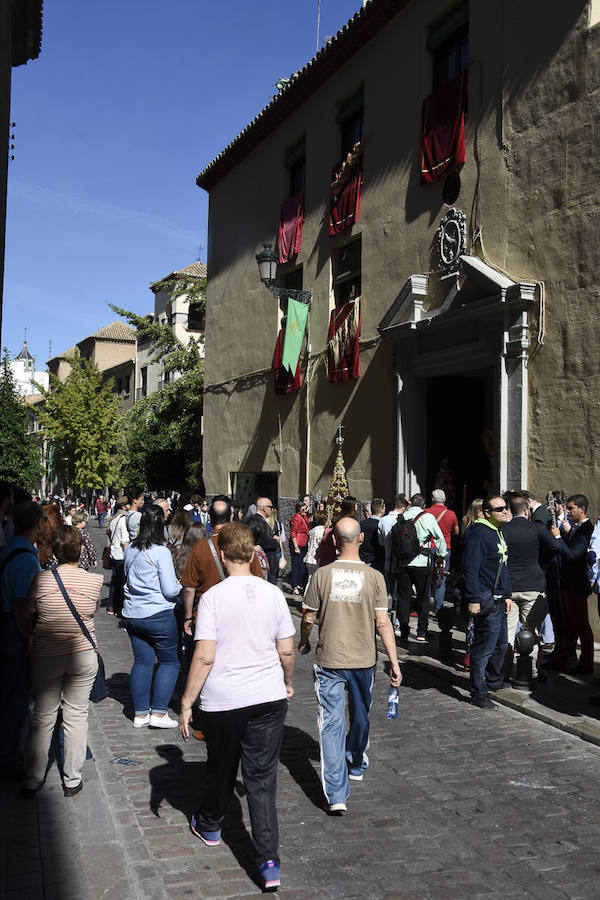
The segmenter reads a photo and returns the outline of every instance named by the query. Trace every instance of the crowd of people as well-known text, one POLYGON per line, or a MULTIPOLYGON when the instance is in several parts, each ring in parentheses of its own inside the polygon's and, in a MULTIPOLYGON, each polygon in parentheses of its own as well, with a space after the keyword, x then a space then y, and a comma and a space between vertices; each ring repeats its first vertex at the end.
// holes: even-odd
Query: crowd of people
MULTIPOLYGON (((313 503, 309 494, 296 502, 287 533, 270 498, 261 496, 245 510, 226 496, 171 498, 134 490, 111 501, 99 497, 92 506, 106 541, 100 564, 111 572, 107 611, 129 635, 133 659, 130 675, 133 728, 180 729, 182 737, 207 741, 208 777, 200 807, 189 821, 192 833, 210 847, 217 844, 240 764, 249 805, 258 871, 267 890, 280 882, 275 776, 288 702, 293 698, 294 626, 280 580, 285 573, 291 597, 303 598, 298 653, 309 654, 312 629, 319 622, 314 671, 324 804, 329 815, 345 814, 352 781, 362 781, 368 766, 369 716, 379 637, 388 656, 391 688, 401 684, 396 643, 429 641, 429 618, 454 605, 468 616, 464 667, 470 671, 472 704, 485 710, 497 708, 489 696, 510 681, 519 628, 534 633, 533 673, 541 682, 545 669, 568 670, 584 677, 593 674, 593 638, 586 599, 599 586, 600 523, 593 529, 585 496, 553 494, 546 508, 525 490, 474 500, 460 524, 441 489, 435 489, 428 506, 424 496, 396 494, 389 508, 381 497, 364 504, 346 496, 330 523, 323 504, 313 503), (180 676, 179 719, 169 715, 180 676), (542 665, 537 646, 548 653, 542 665), (346 695, 350 727, 346 730, 346 695)), ((0 481, 0 697, 7 715, 0 737, 1 775, 19 777, 24 798, 33 798, 43 785, 57 718, 64 726, 63 791, 70 798, 83 789, 82 769, 86 754, 88 702, 100 666, 94 624, 104 580, 87 527, 88 514, 83 503, 39 502, 0 481)))

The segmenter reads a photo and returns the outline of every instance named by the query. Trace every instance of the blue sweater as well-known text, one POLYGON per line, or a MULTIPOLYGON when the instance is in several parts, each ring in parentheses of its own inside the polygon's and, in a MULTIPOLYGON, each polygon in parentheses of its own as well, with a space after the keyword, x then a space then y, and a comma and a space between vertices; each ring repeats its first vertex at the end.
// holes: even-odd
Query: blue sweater
POLYGON ((177 581, 171 554, 167 547, 153 544, 149 549, 139 550, 130 544, 125 550, 124 559, 124 567, 126 582, 124 590, 125 596, 123 615, 128 618, 146 618, 168 609, 174 609, 173 604, 182 589, 181 584, 177 581))
MULTIPOLYGON (((463 564, 463 593, 468 602, 489 605, 491 593, 494 589, 500 561, 503 556, 503 550, 506 546, 502 535, 498 530, 481 522, 477 521, 466 530, 464 537, 463 564)), ((512 594, 511 584, 507 566, 503 564, 495 593, 509 599, 512 594)))

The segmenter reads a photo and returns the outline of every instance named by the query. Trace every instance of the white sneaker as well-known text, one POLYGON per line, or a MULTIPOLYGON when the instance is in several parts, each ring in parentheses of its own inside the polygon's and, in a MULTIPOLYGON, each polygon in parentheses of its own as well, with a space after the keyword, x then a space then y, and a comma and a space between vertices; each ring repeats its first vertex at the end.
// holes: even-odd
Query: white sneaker
POLYGON ((133 728, 141 728, 149 725, 150 719, 150 714, 148 713, 143 716, 134 715, 133 728))
POLYGON ((350 773, 349 772, 348 778, 349 776, 349 780, 356 781, 358 782, 363 781, 363 773, 356 774, 350 773))
POLYGON ((338 813, 342 814, 347 811, 347 807, 345 803, 341 802, 329 804, 328 809, 329 813, 338 813))
POLYGON ((167 713, 161 716, 159 715, 150 714, 149 719, 149 727, 160 728, 176 728, 178 725, 178 721, 170 718, 167 713))

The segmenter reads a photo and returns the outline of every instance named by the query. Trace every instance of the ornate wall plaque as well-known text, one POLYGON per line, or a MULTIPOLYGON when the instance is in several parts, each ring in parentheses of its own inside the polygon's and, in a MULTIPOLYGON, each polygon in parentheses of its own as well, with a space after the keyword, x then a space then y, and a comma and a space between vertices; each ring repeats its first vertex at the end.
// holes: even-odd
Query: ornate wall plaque
POLYGON ((439 270, 446 274, 457 270, 460 256, 466 252, 466 215, 461 211, 451 207, 443 217, 436 232, 436 245, 439 270))

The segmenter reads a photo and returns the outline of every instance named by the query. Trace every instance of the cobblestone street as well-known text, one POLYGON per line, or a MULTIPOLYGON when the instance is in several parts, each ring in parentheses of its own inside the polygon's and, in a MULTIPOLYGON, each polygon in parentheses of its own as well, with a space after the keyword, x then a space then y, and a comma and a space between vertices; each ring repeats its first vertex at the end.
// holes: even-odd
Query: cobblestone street
MULTIPOLYGON (((381 659, 374 691, 369 769, 363 783, 353 784, 346 817, 330 818, 322 811, 311 656, 296 659, 295 696, 290 704, 279 773, 278 804, 281 837, 282 895, 288 898, 385 898, 393 900, 481 897, 598 898, 599 869, 597 847, 600 837, 600 748, 505 707, 488 714, 469 705, 466 691, 439 678, 423 661, 406 659, 398 721, 385 718, 387 683, 381 659)), ((189 832, 187 817, 196 805, 204 772, 205 744, 192 740, 185 746, 177 731, 133 730, 128 685, 131 654, 128 636, 103 609, 97 616, 98 641, 105 661, 111 698, 91 708, 88 743, 95 759, 84 766, 84 791, 72 800, 64 800, 55 765, 36 801, 21 800, 17 784, 0 784, 2 845, 0 893, 7 897, 82 900, 89 898, 216 898, 256 896, 261 890, 253 881, 248 816, 241 781, 227 818, 221 847, 206 848, 189 832), (138 766, 110 762, 116 756, 142 763, 138 766)), ((102 544, 95 522, 89 524, 96 545, 102 544)))

